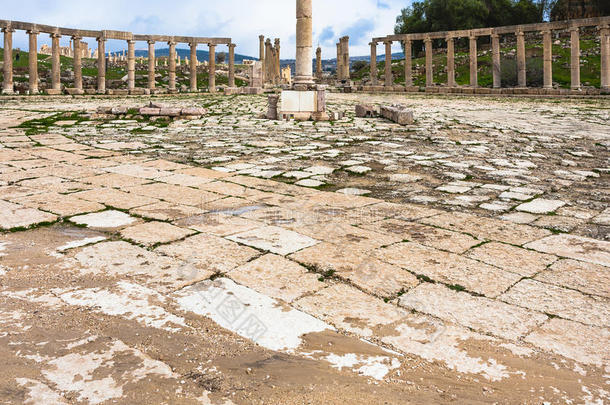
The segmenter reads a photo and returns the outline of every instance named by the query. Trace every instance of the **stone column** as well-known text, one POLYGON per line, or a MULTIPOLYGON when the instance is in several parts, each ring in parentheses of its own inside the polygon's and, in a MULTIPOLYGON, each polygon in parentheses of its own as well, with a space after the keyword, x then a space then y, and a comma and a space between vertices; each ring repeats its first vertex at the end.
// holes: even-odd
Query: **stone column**
POLYGON ((197 43, 194 42, 189 44, 190 46, 190 62, 189 66, 190 72, 190 92, 198 92, 197 81, 197 43))
POLYGON ((264 77, 266 82, 273 82, 273 73, 272 75, 273 67, 273 51, 271 41, 268 37, 265 43, 265 52, 264 73, 264 77))
POLYGON ((405 55, 404 67, 405 71, 405 87, 413 87, 412 64, 412 42, 410 39, 404 41, 405 55))
POLYGON ((345 36, 340 39, 341 44, 341 48, 342 68, 343 69, 342 76, 345 80, 350 80, 350 71, 349 48, 349 36, 345 36))
POLYGON ((39 32, 31 30, 27 31, 29 38, 29 94, 37 94, 39 91, 38 83, 38 79, 37 44, 37 37, 39 32))
POLYGON ((276 38, 274 42, 275 47, 274 62, 274 78, 275 84, 279 84, 280 82, 281 73, 280 64, 280 39, 276 38))
POLYGON ((155 90, 156 84, 156 77, 155 79, 156 71, 155 73, 156 67, 155 42, 155 41, 149 39, 148 44, 148 89, 152 91, 155 90))
POLYGON ((229 61, 228 86, 231 87, 235 87, 235 50, 236 44, 230 44, 228 45, 229 49, 229 61))
POLYGON ((265 39, 264 35, 260 35, 259 38, 259 61, 261 62, 262 68, 262 73, 263 75, 262 82, 264 86, 265 80, 264 74, 265 72, 265 39))
POLYGON ((384 41, 385 47, 385 87, 393 87, 393 79, 391 66, 392 58, 392 51, 391 47, 392 45, 392 41, 384 41))
POLYGON ((216 45, 214 44, 209 44, 209 80, 209 92, 212 93, 216 93, 215 74, 215 66, 216 60, 215 49, 216 45))
POLYGON ((97 85, 97 92, 103 94, 105 93, 106 89, 105 75, 106 73, 106 64, 105 43, 105 39, 101 38, 97 38, 98 46, 98 55, 97 66, 98 70, 97 85))
POLYGON ((378 43, 374 42, 369 43, 369 44, 371 48, 370 57, 370 72, 371 84, 374 86, 378 85, 378 80, 377 57, 377 44, 378 43))
POLYGON ((52 82, 52 90, 61 90, 61 76, 60 53, 60 48, 59 41, 62 36, 55 34, 51 34, 52 44, 52 72, 51 76, 52 82))
POLYGON ((3 84, 3 88, 2 92, 6 94, 13 94, 14 90, 13 75, 13 53, 12 46, 13 40, 12 35, 15 30, 8 28, 2 29, 4 36, 4 58, 3 73, 4 77, 3 84))
POLYGON ((433 57, 432 40, 428 37, 424 39, 425 49, 425 58, 426 80, 426 87, 430 87, 434 85, 433 72, 433 57))
POLYGON ((135 89, 135 41, 131 40, 127 40, 128 47, 127 64, 128 82, 127 80, 128 86, 128 90, 131 91, 135 89))
POLYGON ((312 0, 297 0, 296 5, 296 16, 297 20, 296 27, 296 43, 297 47, 296 54, 295 85, 308 85, 314 83, 312 75, 313 71, 312 62, 312 0))
POLYGON ((492 68, 493 84, 493 88, 501 88, 501 73, 500 36, 495 33, 491 35, 492 49, 492 68))
POLYGON ((318 47, 316 51, 316 77, 318 80, 322 79, 322 58, 321 60, 322 51, 320 47, 318 47))
POLYGON ((601 88, 605 90, 610 90, 610 25, 605 25, 600 27, 600 43, 601 51, 600 49, 601 59, 601 88))
POLYGON ((75 36, 72 37, 74 53, 73 59, 74 69, 74 87, 78 90, 83 91, 82 70, 82 58, 81 41, 82 37, 75 36))
POLYGON ((448 87, 456 87, 455 76, 455 45, 453 37, 446 37, 447 49, 447 83, 448 87))
POLYGON ((571 39, 571 90, 580 90, 581 87, 580 82, 580 48, 579 27, 570 27, 571 39))
POLYGON ((339 41, 336 45, 337 49, 336 64, 336 70, 337 80, 341 81, 342 79, 343 81, 343 73, 342 62, 343 60, 342 55, 341 44, 339 41))
POLYGON ((176 42, 172 41, 168 41, 169 49, 169 55, 168 59, 169 65, 169 80, 168 89, 171 93, 176 91, 176 42))
POLYGON ((518 83, 518 87, 523 88, 527 87, 526 76, 526 66, 525 43, 524 34, 521 30, 516 33, 517 43, 517 63, 518 83))
POLYGON ((552 36, 550 30, 546 30, 542 32, 543 40, 543 88, 550 89, 553 87, 552 84, 552 36))
POLYGON ((474 88, 478 87, 478 66, 477 53, 478 55, 477 48, 477 36, 469 36, 470 60, 470 86, 474 88))

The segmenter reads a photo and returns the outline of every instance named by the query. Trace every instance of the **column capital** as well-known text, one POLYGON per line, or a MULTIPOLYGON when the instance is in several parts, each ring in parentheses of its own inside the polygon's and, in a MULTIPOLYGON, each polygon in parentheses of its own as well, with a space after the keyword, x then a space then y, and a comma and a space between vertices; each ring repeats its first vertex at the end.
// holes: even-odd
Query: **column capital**
POLYGON ((51 33, 50 35, 49 33, 50 38, 60 38, 63 37, 59 34, 55 33, 51 33))
POLYGON ((259 35, 259 40, 264 40, 265 38, 265 36, 263 35, 259 35))
POLYGON ((524 32, 522 31, 517 31, 515 34, 517 37, 524 36, 524 32))
POLYGON ((97 40, 95 41, 100 42, 106 42, 106 38, 102 37, 99 37, 95 39, 97 40))
POLYGON ((433 40, 428 36, 427 35, 424 39, 425 44, 426 43, 429 43, 433 40))
POLYGON ((375 41, 373 41, 368 44, 371 46, 377 46, 377 42, 375 41))
POLYGON ((542 30, 541 29, 540 34, 544 35, 548 35, 552 33, 551 29, 547 28, 546 28, 542 30))
POLYGON ((30 35, 36 35, 40 34, 40 31, 34 30, 27 30, 26 33, 30 35))
POLYGON ((496 39, 500 38, 500 34, 493 32, 490 36, 492 39, 496 39))
POLYGON ((171 46, 175 46, 177 43, 174 41, 168 41, 167 44, 171 46))
POLYGON ((187 45, 192 48, 193 47, 197 47, 198 43, 196 42, 191 42, 187 45))
POLYGON ((600 31, 609 30, 610 28, 610 24, 602 24, 604 25, 600 25, 596 28, 600 31))
POLYGON ((1 29, 1 31, 4 33, 10 33, 15 32, 15 29, 14 29, 10 27, 6 27, 1 29))
POLYGON ((79 41, 83 39, 83 37, 79 35, 75 35, 70 38, 73 40, 77 40, 79 41))
POLYGON ((229 46, 228 47, 233 49, 237 46, 235 45, 237 44, 231 43, 227 45, 229 46))
POLYGON ((447 35, 445 38, 446 42, 449 42, 454 40, 455 39, 454 36, 450 35, 447 35))
POLYGON ((475 40, 479 37, 477 35, 471 34, 469 36, 470 41, 471 40, 475 40))
POLYGON ((146 42, 150 45, 155 45, 156 43, 157 42, 153 40, 149 40, 146 42))
POLYGON ((132 39, 125 41, 129 44, 135 44, 136 42, 135 40, 132 39))
POLYGON ((391 44, 390 45, 394 42, 391 40, 384 40, 383 43, 387 45, 387 44, 391 44))
POLYGON ((216 44, 208 43, 208 47, 211 48, 215 48, 216 46, 216 44))
POLYGON ((409 47, 412 43, 412 40, 409 38, 402 40, 403 43, 407 45, 408 43, 409 47))
POLYGON ((571 32, 580 32, 580 27, 578 26, 572 26, 567 29, 571 32))

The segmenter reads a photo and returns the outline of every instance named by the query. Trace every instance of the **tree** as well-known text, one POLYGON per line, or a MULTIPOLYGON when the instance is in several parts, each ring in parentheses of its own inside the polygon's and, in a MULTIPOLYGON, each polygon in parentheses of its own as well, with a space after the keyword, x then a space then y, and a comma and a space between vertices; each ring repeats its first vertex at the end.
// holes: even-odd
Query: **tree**
POLYGON ((226 54, 225 52, 221 52, 216 55, 216 63, 221 64, 222 64, 225 62, 226 58, 226 54))

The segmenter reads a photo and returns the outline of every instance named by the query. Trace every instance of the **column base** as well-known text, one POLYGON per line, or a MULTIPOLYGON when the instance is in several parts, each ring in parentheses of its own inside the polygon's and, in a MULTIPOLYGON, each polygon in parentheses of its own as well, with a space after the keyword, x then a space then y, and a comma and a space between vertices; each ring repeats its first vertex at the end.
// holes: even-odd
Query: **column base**
POLYGON ((66 92, 70 95, 82 95, 85 93, 83 89, 73 88, 65 88, 66 92))
POLYGON ((61 95, 62 93, 62 91, 58 89, 47 89, 46 92, 47 95, 61 95))
POLYGON ((2 94, 10 95, 15 94, 15 91, 11 89, 4 89, 1 91, 1 95, 2 94))

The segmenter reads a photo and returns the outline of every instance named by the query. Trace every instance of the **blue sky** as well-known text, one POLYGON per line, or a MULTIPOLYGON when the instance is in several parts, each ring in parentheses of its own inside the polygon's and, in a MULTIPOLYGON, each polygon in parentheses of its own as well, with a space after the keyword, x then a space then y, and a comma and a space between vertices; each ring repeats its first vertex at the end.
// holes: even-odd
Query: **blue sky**
MULTIPOLYGON (((282 58, 293 58, 295 51, 295 0, 183 0, 171 2, 164 0, 106 0, 102 1, 78 0, 31 0, 25 3, 17 1, 0 0, 2 4, 0 18, 75 28, 99 30, 104 29, 129 31, 142 34, 157 34, 231 37, 237 45, 236 53, 258 56, 258 35, 263 34, 271 38, 279 37, 282 42, 282 58)), ((355 55, 369 55, 369 40, 375 36, 382 36, 392 33, 395 20, 401 9, 409 4, 411 0, 314 0, 314 46, 322 46, 324 59, 336 56, 336 42, 342 35, 350 35, 350 54, 355 55)), ((15 35, 15 47, 27 48, 26 33, 20 32, 15 35)), ((126 45, 119 41, 111 41, 108 45, 109 50, 125 49, 126 45)), ((40 35, 39 44, 51 43, 46 35, 40 35)), ((136 49, 146 49, 146 43, 137 43, 136 49)), ((62 45, 67 45, 69 38, 62 38, 62 45)), ((91 47, 96 47, 94 40, 90 40, 91 47)), ((157 48, 166 46, 158 43, 157 48)), ((378 46, 379 53, 384 51, 378 46)))

